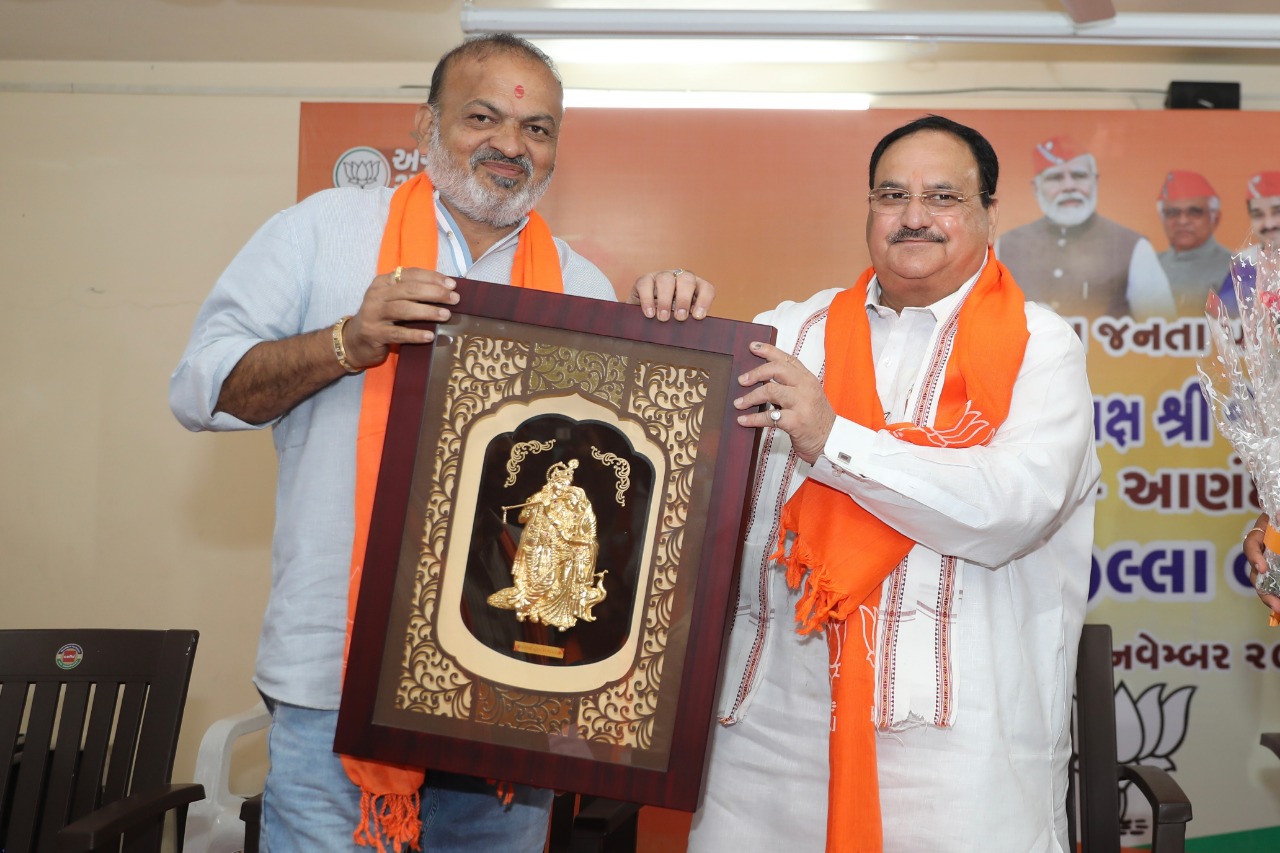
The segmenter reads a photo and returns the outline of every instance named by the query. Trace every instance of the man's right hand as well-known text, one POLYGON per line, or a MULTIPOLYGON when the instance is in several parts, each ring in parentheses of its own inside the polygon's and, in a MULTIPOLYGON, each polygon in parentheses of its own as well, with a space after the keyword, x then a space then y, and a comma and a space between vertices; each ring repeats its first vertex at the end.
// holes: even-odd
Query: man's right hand
POLYGON ((400 268, 395 272, 376 276, 366 291, 360 309, 345 325, 343 339, 348 361, 353 367, 363 369, 375 366, 385 361, 392 345, 412 343, 430 343, 434 337, 434 332, 408 328, 398 324, 406 321, 445 322, 452 316, 447 306, 458 303, 454 280, 436 271, 418 268, 400 268))

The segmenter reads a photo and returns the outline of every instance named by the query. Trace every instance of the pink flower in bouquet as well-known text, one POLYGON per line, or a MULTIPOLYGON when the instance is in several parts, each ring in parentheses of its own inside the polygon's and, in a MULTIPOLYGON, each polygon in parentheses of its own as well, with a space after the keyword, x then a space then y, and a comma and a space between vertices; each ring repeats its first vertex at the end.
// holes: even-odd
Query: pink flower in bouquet
POLYGON ((1280 293, 1269 291, 1263 291, 1258 294, 1258 302, 1265 308, 1275 314, 1280 314, 1280 293))

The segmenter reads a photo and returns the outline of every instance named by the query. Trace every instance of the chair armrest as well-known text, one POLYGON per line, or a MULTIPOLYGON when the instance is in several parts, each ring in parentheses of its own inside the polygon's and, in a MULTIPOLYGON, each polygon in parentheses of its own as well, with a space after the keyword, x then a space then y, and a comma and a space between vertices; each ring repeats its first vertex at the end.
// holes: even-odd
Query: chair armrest
POLYGON ((207 729, 201 741, 191 782, 205 786, 205 799, 190 806, 186 822, 185 843, 187 848, 202 853, 207 850, 234 850, 240 846, 243 832, 238 810, 245 797, 230 791, 232 759, 236 741, 243 736, 268 727, 271 717, 260 700, 252 708, 216 721, 207 729))
POLYGON ((260 821, 262 805, 262 794, 258 794, 245 799, 240 808, 239 816, 246 824, 260 821))
POLYGON ((1192 819, 1192 809, 1188 798, 1176 781, 1163 769, 1145 765, 1129 764, 1118 767, 1119 779, 1130 781, 1143 795, 1151 806, 1153 819, 1151 853, 1181 853, 1185 847, 1186 823, 1192 819))
POLYGON ((1280 732, 1268 732, 1261 735, 1260 743, 1269 749, 1280 758, 1280 732))
POLYGON ((1152 809, 1153 817, 1157 823, 1186 823, 1192 819, 1191 805, 1185 793, 1174 779, 1163 769, 1145 765, 1130 764, 1119 766, 1120 779, 1133 782, 1147 800, 1152 809))
POLYGON ((629 821, 634 820, 642 806, 636 803, 619 801, 602 798, 595 798, 580 807, 574 822, 575 829, 580 829, 606 836, 616 831, 629 821))
POLYGON ((83 853, 97 849, 118 838, 126 832, 160 817, 174 809, 185 810, 188 805, 204 797, 203 785, 185 783, 165 785, 134 793, 100 808, 64 827, 57 835, 57 850, 61 853, 83 853))
POLYGON ((244 798, 231 795, 228 786, 234 741, 241 737, 269 726, 271 718, 263 703, 258 701, 253 707, 234 715, 217 720, 207 730, 200 743, 193 781, 205 786, 211 810, 232 809, 244 798))
POLYGON ((261 816, 263 795, 261 793, 245 799, 240 808, 239 815, 245 826, 244 845, 243 853, 259 853, 261 826, 261 816))

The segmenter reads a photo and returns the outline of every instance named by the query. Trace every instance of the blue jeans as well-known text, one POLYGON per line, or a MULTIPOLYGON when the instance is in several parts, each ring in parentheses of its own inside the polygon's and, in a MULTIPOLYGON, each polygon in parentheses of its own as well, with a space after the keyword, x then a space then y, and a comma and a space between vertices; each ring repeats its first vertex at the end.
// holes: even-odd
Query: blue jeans
MULTIPOLYGON (((338 712, 304 708, 268 700, 273 719, 268 734, 269 769, 263 798, 261 848, 266 853, 370 853, 374 848, 358 847, 351 838, 360 820, 360 789, 351 782, 332 748, 338 712)), ((430 853, 492 853, 496 851, 539 853, 544 849, 553 791, 517 785, 512 803, 503 807, 492 785, 473 777, 430 771, 421 792, 422 848, 430 853)))

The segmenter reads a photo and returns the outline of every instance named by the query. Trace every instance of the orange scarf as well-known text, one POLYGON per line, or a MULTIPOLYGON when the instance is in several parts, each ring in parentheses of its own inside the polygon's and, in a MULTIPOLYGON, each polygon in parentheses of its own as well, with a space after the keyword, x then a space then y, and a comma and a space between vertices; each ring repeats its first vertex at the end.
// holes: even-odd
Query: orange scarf
MULTIPOLYGON (((383 836, 399 849, 406 841, 418 850, 421 831, 419 792, 425 777, 424 769, 344 756, 340 756, 349 778, 362 789, 362 822, 353 835, 356 843, 384 851, 383 836)), ((355 527, 350 574, 347 628, 348 649, 356 608, 398 356, 394 349, 385 362, 365 372, 356 450, 355 527)), ((425 172, 404 183, 394 193, 377 263, 377 273, 388 274, 399 266, 435 269, 438 262, 438 241, 434 189, 425 172)), ((510 285, 554 292, 564 292, 559 253, 546 222, 535 212, 530 212, 529 220, 519 237, 511 274, 510 285)))
MULTIPOLYGON (((874 853, 883 847, 873 720, 875 666, 870 657, 857 653, 840 655, 848 618, 879 604, 882 582, 905 559, 915 542, 884 523, 844 493, 808 478, 784 506, 777 558, 781 558, 787 532, 795 534, 786 561, 788 582, 793 588, 805 584, 796 614, 802 634, 826 627, 832 672, 832 719, 829 752, 830 768, 827 851, 874 853)), ((868 269, 854 287, 837 295, 831 304, 826 323, 824 387, 838 415, 873 430, 888 430, 897 438, 918 445, 965 447, 988 443, 1007 416, 1028 337, 1023 295, 1009 272, 989 250, 986 266, 961 306, 951 354, 947 361, 933 426, 910 423, 887 424, 876 389, 869 323, 865 307, 867 287, 875 271, 868 269)))

